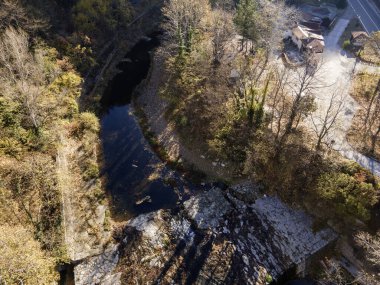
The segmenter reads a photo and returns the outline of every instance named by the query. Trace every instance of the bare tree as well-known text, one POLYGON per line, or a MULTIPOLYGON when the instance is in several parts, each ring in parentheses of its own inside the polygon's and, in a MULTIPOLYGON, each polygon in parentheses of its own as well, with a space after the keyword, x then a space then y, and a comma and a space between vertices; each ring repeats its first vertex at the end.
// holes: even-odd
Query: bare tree
POLYGON ((255 16, 255 21, 256 37, 255 44, 256 48, 262 49, 264 57, 263 68, 260 75, 265 71, 270 61, 270 57, 272 56, 273 52, 282 48, 284 33, 289 29, 300 19, 300 15, 297 9, 291 7, 280 1, 261 1, 259 5, 258 12, 255 16))
POLYGON ((320 285, 348 285, 359 284, 374 285, 378 285, 379 283, 372 275, 366 272, 362 271, 357 273, 357 275, 353 278, 346 278, 349 277, 345 274, 340 262, 334 259, 326 259, 321 262, 323 270, 323 275, 321 279, 318 283, 320 285))
POLYGON ((324 86, 322 85, 318 75, 323 65, 323 61, 317 59, 312 55, 306 57, 305 64, 302 68, 297 69, 293 76, 289 85, 291 99, 289 115, 285 126, 277 141, 277 152, 278 154, 294 128, 297 128, 301 119, 309 114, 313 109, 314 105, 314 95, 316 91, 324 86))
POLYGON ((247 56, 240 65, 238 82, 235 87, 234 98, 235 105, 237 112, 243 112, 247 117, 248 122, 250 126, 253 126, 254 120, 257 126, 260 125, 264 115, 264 106, 269 90, 269 84, 272 78, 272 72, 269 72, 266 79, 260 81, 259 77, 262 73, 262 60, 257 57, 253 59, 247 56))
POLYGON ((34 18, 29 14, 27 13, 25 9, 18 0, 0 0, 0 30, 2 31, 6 29, 11 26, 15 28, 20 28, 28 32, 28 33, 32 33, 40 29, 44 29, 48 26, 46 23, 40 20, 34 18))
POLYGON ((288 108, 287 92, 287 88, 289 83, 290 71, 285 67, 281 67, 274 70, 274 76, 275 78, 273 91, 269 95, 269 106, 271 110, 271 129, 275 134, 275 139, 277 142, 281 129, 283 120, 286 115, 286 111, 288 108))
POLYGON ((380 78, 377 83, 377 85, 372 95, 367 109, 365 118, 364 123, 364 128, 366 128, 369 120, 369 118, 373 112, 373 106, 375 101, 380 99, 380 78))
POLYGON ((364 132, 365 136, 370 138, 369 153, 374 154, 377 141, 378 141, 380 133, 380 88, 379 90, 380 84, 379 80, 378 83, 373 95, 372 95, 370 103, 368 107, 363 125, 364 127, 364 132))
POLYGON ((234 33, 232 18, 231 14, 224 10, 220 9, 216 9, 212 11, 211 28, 212 39, 213 53, 213 61, 215 65, 219 64, 225 53, 226 48, 234 33))
POLYGON ((380 232, 379 232, 375 235, 370 235, 369 233, 365 232, 360 232, 355 236, 355 240, 359 246, 360 246, 365 250, 367 259, 374 264, 379 264, 380 262, 380 232))
POLYGON ((323 275, 322 280, 318 283, 321 285, 346 285, 350 284, 347 279, 346 279, 342 268, 339 263, 335 260, 331 259, 326 259, 321 262, 323 269, 323 275))
POLYGON ((210 4, 208 0, 167 0, 162 9, 163 14, 166 19, 164 27, 169 38, 178 49, 179 56, 183 56, 185 51, 190 51, 192 47, 194 36, 197 30, 201 29, 204 18, 210 10, 210 4))
POLYGON ((311 120, 313 125, 313 129, 317 137, 317 142, 315 147, 317 151, 321 150, 323 140, 324 140, 337 125, 339 120, 339 116, 342 112, 344 108, 344 102, 345 98, 343 89, 338 87, 333 93, 329 100, 326 110, 321 113, 317 111, 311 114, 311 120))
POLYGON ((2 85, 4 95, 9 97, 22 105, 25 112, 32 126, 38 131, 40 124, 39 103, 45 76, 43 70, 43 62, 42 55, 35 53, 33 54, 29 49, 29 36, 23 31, 11 27, 6 29, 4 33, 0 38, 0 78, 2 85))
POLYGON ((376 56, 380 57, 380 31, 379 31, 372 33, 366 44, 367 45, 368 45, 370 49, 374 52, 376 56))

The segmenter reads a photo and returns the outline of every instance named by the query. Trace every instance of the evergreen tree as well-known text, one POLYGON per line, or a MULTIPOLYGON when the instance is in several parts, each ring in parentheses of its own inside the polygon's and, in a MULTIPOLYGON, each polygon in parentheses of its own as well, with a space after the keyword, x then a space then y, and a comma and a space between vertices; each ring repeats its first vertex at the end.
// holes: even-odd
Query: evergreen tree
POLYGON ((256 24, 256 14, 258 9, 258 5, 256 0, 240 0, 238 4, 237 9, 236 15, 234 19, 234 22, 238 30, 239 34, 243 36, 242 45, 242 50, 247 40, 255 41, 258 36, 256 24))

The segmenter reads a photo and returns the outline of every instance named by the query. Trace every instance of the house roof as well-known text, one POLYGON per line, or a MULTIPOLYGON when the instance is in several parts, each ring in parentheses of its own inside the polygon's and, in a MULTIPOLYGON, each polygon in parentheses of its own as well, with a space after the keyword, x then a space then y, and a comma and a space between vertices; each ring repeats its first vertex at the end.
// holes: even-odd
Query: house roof
POLYGON ((318 53, 319 53, 323 52, 325 45, 325 44, 323 40, 313 39, 308 43, 307 42, 306 48, 310 49, 315 52, 318 53))
POLYGON ((362 31, 353 31, 351 34, 352 38, 355 39, 361 36, 363 36, 367 38, 369 38, 369 36, 366 32, 362 31))
POLYGON ((307 32, 310 38, 313 34, 314 35, 322 36, 322 31, 319 29, 311 29, 306 27, 300 26, 304 29, 303 30, 307 32))
POLYGON ((324 40, 324 37, 320 34, 317 32, 319 31, 307 30, 308 38, 322 40, 324 40))
POLYGON ((316 22, 308 21, 301 21, 300 23, 301 25, 313 30, 320 30, 321 28, 321 24, 316 22))
POLYGON ((296 26, 296 27, 292 29, 293 34, 299 39, 304 39, 308 38, 308 34, 302 27, 298 26, 296 26))

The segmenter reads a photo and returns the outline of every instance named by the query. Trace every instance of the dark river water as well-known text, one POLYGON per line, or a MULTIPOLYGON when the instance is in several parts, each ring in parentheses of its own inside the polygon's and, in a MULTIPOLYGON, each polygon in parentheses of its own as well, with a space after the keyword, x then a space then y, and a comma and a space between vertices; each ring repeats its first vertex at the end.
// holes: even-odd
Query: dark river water
POLYGON ((101 138, 103 150, 104 163, 102 173, 105 178, 107 191, 111 194, 114 213, 121 214, 131 217, 139 214, 164 208, 173 208, 182 200, 189 198, 196 191, 210 186, 195 185, 185 179, 183 175, 169 168, 159 159, 145 139, 137 119, 134 115, 132 100, 134 88, 148 75, 151 59, 150 54, 154 48, 159 45, 158 35, 154 34, 150 38, 144 39, 137 43, 118 66, 119 72, 110 83, 102 99, 102 104, 104 111, 101 121, 101 138))

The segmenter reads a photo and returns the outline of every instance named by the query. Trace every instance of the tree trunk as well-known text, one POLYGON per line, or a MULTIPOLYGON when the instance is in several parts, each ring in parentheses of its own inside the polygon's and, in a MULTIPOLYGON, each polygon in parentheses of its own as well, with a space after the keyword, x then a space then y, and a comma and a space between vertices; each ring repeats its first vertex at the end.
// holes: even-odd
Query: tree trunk
POLYGON ((374 92, 372 97, 371 98, 370 102, 365 119, 364 124, 364 128, 367 129, 367 126, 368 122, 372 107, 373 103, 374 102, 376 97, 380 96, 380 80, 379 78, 377 85, 377 86, 374 92))
POLYGON ((376 133, 371 136, 371 144, 370 153, 373 155, 375 153, 375 149, 377 140, 380 133, 380 123, 377 129, 376 133))

